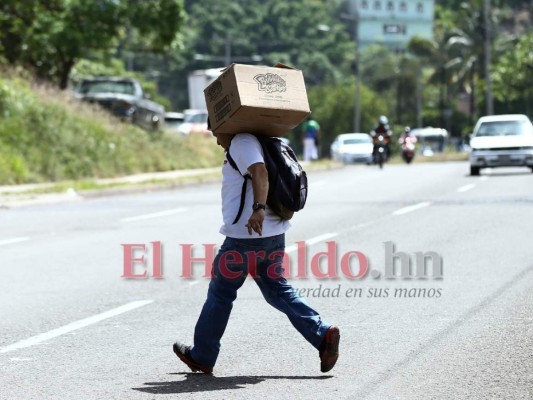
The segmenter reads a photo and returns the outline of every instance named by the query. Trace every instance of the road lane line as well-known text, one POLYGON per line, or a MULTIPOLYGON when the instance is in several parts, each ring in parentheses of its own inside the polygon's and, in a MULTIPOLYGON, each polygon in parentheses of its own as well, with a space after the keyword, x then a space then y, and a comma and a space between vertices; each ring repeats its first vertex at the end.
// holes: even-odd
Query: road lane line
POLYGON ((80 320, 74 322, 42 334, 37 335, 2 348, 0 348, 0 353, 5 353, 33 346, 73 331, 80 329, 107 319, 141 307, 153 302, 153 300, 142 300, 130 302, 124 305, 108 311, 80 320))
MULTIPOLYGON (((338 236, 338 233, 327 233, 304 241, 306 245, 311 245, 319 243, 335 237, 338 236)), ((286 254, 291 253, 297 250, 298 249, 297 244, 296 244, 286 247, 285 252, 286 254)))
POLYGON ((427 206, 431 205, 431 202, 422 202, 414 205, 402 208, 393 212, 392 214, 395 215, 403 215, 416 210, 427 207, 427 206))
POLYGON ((176 208, 178 209, 173 209, 160 212, 152 213, 133 217, 125 218, 124 218, 119 221, 124 222, 132 222, 149 219, 162 217, 176 214, 181 213, 187 211, 187 209, 185 208, 176 208))
POLYGON ((476 187, 476 184, 467 184, 457 189, 457 193, 458 191, 459 193, 468 191, 476 187))
POLYGON ((346 231, 356 230, 358 229, 365 228, 372 225, 376 224, 381 219, 377 219, 379 220, 370 221, 354 225, 346 229, 346 231))
POLYGON ((0 240, 0 246, 12 244, 27 241, 31 239, 28 237, 17 237, 19 238, 14 238, 2 240, 0 240))

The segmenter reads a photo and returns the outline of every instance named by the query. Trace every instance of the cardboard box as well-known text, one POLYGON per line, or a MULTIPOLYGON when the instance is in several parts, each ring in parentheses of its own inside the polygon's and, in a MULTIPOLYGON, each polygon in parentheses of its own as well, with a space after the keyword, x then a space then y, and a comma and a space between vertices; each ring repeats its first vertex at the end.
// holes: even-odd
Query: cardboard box
POLYGON ((232 64, 211 84, 204 91, 212 131, 219 133, 250 133, 271 136, 281 136, 286 134, 304 120, 310 112, 304 79, 301 71, 279 64, 273 67, 232 64))

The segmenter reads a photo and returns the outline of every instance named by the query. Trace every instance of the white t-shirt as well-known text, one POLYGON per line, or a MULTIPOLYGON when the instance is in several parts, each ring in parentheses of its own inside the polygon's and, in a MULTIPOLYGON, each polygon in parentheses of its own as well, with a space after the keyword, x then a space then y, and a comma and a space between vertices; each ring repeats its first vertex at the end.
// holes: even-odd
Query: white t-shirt
POLYGON ((262 147, 256 137, 250 134, 244 133, 235 135, 231 142, 230 150, 230 154, 239 169, 240 173, 235 170, 226 159, 222 168, 222 204, 223 224, 219 232, 227 237, 238 238, 248 238, 269 237, 278 235, 286 232, 291 225, 288 220, 283 220, 269 209, 267 206, 262 229, 262 236, 253 231, 251 236, 248 232, 246 225, 250 216, 253 212, 252 207, 254 200, 252 181, 248 179, 244 207, 239 220, 235 225, 233 222, 238 213, 240 203, 242 187, 245 174, 249 174, 247 170, 252 165, 256 163, 264 163, 262 147))

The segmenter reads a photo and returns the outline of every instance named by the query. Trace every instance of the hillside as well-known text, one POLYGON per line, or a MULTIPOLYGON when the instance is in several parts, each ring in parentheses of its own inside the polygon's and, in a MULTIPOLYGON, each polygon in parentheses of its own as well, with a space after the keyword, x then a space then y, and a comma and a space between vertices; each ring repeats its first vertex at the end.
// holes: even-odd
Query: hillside
POLYGON ((216 166, 222 159, 222 152, 211 137, 195 136, 184 138, 165 133, 153 135, 133 126, 121 122, 99 109, 73 100, 68 94, 48 87, 37 86, 14 74, 5 72, 0 74, 0 184, 10 184, 118 176, 133 173, 216 166))

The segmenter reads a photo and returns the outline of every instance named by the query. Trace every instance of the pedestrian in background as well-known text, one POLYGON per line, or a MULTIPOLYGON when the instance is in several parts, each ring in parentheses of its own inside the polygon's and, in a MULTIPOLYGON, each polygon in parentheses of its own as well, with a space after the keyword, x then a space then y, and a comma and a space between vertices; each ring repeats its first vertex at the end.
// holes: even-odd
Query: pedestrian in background
MULTIPOLYGON (((267 302, 275 308, 286 314, 292 324, 303 337, 319 351, 322 373, 331 370, 337 361, 340 336, 338 328, 323 321, 318 313, 310 307, 307 303, 287 281, 283 275, 282 263, 285 247, 285 232, 290 226, 289 221, 282 219, 266 205, 269 183, 261 145, 255 136, 245 133, 233 135, 212 133, 217 139, 217 143, 225 149, 227 154, 222 169, 222 203, 223 225, 220 231, 226 237, 214 261, 211 279, 206 300, 196 325, 194 335, 194 346, 189 346, 177 341, 173 346, 174 353, 192 370, 212 373, 221 346, 220 341, 226 328, 238 289, 243 285, 248 274, 252 276, 267 302), (234 220, 240 207, 241 188, 244 177, 250 175, 252 184, 246 186, 246 190, 244 211, 239 220, 234 220), (236 164, 238 171, 230 165, 229 158, 236 164)), ((264 344, 264 351, 277 351, 276 343, 264 344)))
POLYGON ((320 139, 321 134, 320 125, 309 115, 307 119, 302 126, 302 139, 303 147, 304 161, 318 160, 318 143, 320 139))

